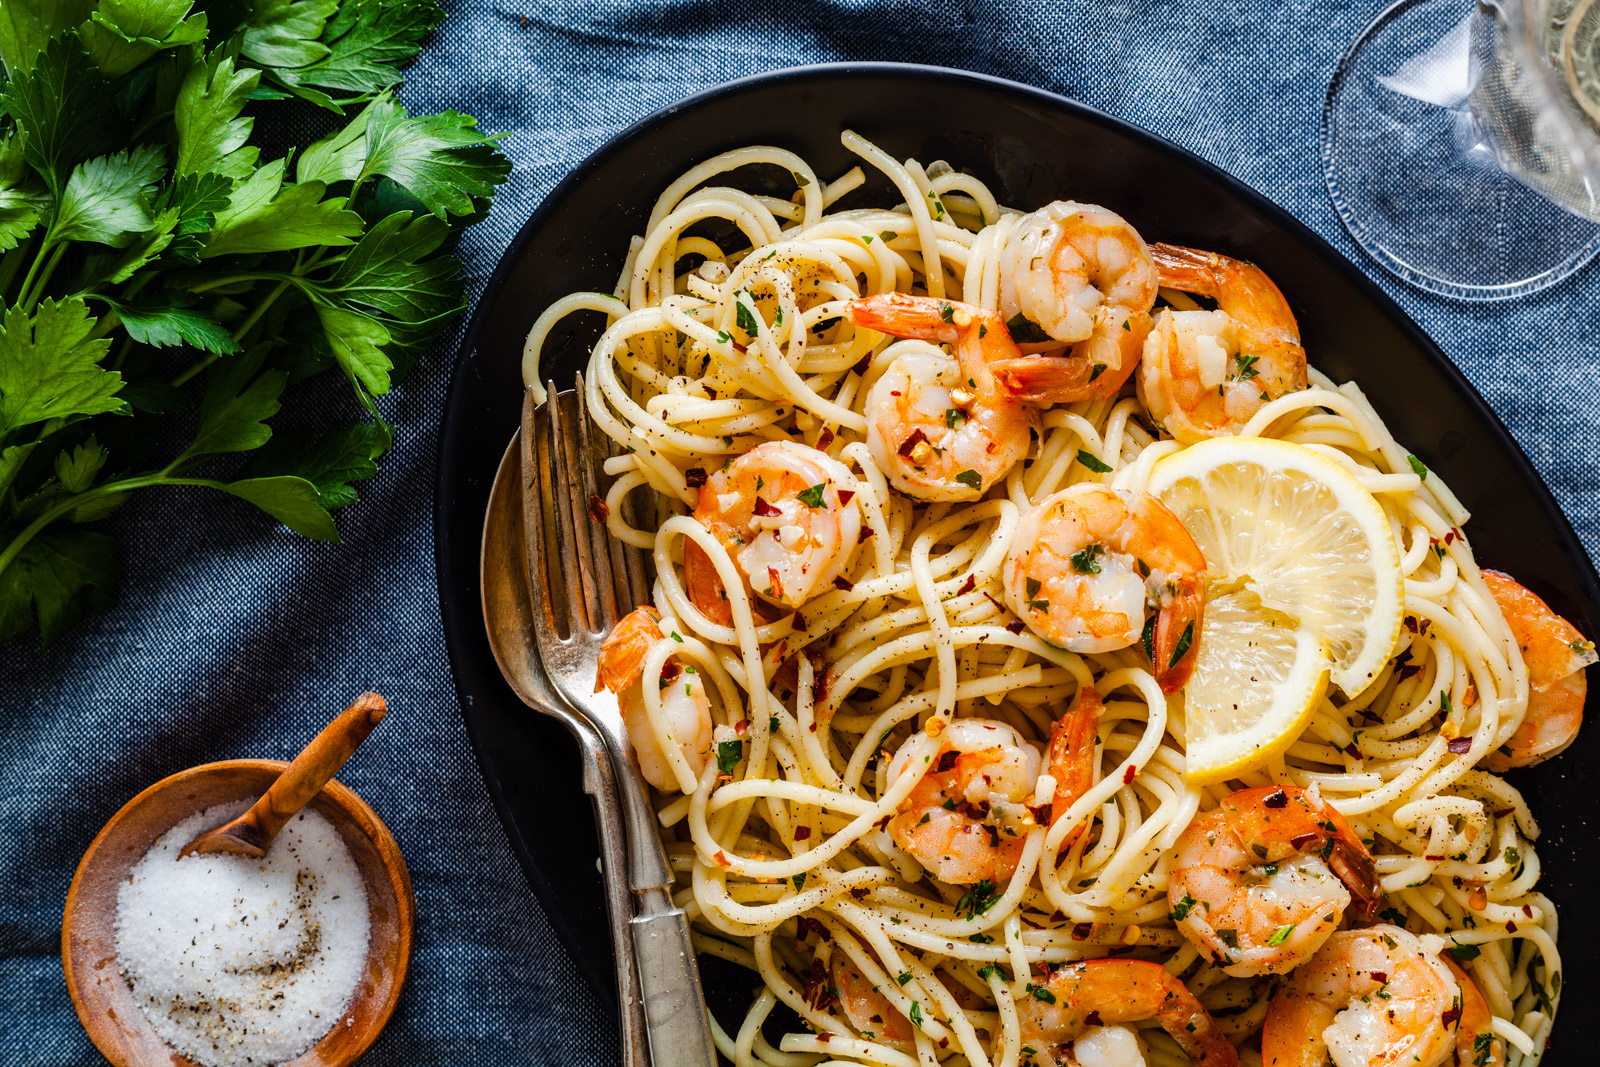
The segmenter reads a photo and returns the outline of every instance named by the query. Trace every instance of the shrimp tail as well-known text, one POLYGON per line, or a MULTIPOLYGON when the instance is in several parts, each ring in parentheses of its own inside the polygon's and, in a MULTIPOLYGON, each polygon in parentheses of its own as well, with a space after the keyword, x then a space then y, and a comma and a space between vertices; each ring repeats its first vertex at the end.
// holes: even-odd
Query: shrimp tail
POLYGON ((685 588, 691 601, 710 622, 723 626, 732 626, 733 618, 726 591, 713 563, 705 551, 691 539, 685 539, 684 550, 684 578, 685 588))
POLYGON ((1328 861, 1329 867, 1350 892, 1357 903, 1359 917, 1366 922, 1374 921, 1386 900, 1386 894, 1377 875, 1373 859, 1365 846, 1358 843, 1354 846, 1336 837, 1328 861))
MULTIPOLYGON (((1083 686, 1073 706, 1053 724, 1048 752, 1048 770, 1056 782, 1051 807, 1051 826, 1092 786, 1096 734, 1103 705, 1100 695, 1092 686, 1083 686)), ((1070 847, 1082 833, 1083 826, 1076 826, 1064 837, 1063 846, 1070 847)))
POLYGON ((1150 651, 1156 680, 1164 693, 1171 693, 1183 688, 1192 673, 1196 662, 1203 620, 1205 595, 1202 582, 1196 582, 1181 589, 1157 613, 1150 651))
POLYGON ((598 656, 595 694, 607 690, 619 695, 637 680, 642 670, 643 661, 651 646, 664 637, 658 625, 661 616, 652 606, 644 606, 636 609, 619 621, 602 643, 598 656))

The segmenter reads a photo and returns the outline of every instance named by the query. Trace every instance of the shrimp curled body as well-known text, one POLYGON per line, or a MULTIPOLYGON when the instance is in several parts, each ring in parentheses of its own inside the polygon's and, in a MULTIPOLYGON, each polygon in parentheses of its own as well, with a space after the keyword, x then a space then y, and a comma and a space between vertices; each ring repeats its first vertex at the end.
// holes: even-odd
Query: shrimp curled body
MULTIPOLYGON (((643 692, 643 662, 651 647, 665 638, 658 624, 660 616, 653 607, 639 607, 619 621, 603 642, 599 651, 595 692, 608 690, 616 694, 633 753, 644 779, 664 793, 681 789, 671 762, 650 720, 643 692)), ((667 660, 656 683, 660 693, 660 709, 670 740, 675 742, 695 777, 707 766, 714 734, 711 708, 704 681, 673 659, 667 660)))
POLYGON ((1573 625, 1553 612, 1542 599, 1504 574, 1486 569, 1481 573, 1519 646, 1528 672, 1529 692, 1528 706, 1522 722, 1502 750, 1490 753, 1483 761, 1484 768, 1496 773, 1540 763, 1561 753, 1575 740, 1581 726, 1587 690, 1585 668, 1597 660, 1595 648, 1573 625))
POLYGON ((1077 483, 1044 499, 1022 517, 1003 569, 1007 605, 1040 637, 1073 652, 1110 652, 1143 641, 1164 692, 1180 689, 1194 667, 1204 607, 1206 566, 1202 552, 1177 517, 1156 498, 1144 492, 1119 490, 1093 483, 1077 483), (1147 627, 1147 604, 1154 604, 1155 613, 1147 627))
POLYGON ((1369 851, 1339 812, 1297 787, 1266 785, 1229 794, 1218 808, 1195 817, 1176 843, 1168 891, 1172 914, 1184 936, 1235 978, 1286 973, 1313 954, 1337 927, 1353 893, 1369 916, 1383 896, 1369 851))

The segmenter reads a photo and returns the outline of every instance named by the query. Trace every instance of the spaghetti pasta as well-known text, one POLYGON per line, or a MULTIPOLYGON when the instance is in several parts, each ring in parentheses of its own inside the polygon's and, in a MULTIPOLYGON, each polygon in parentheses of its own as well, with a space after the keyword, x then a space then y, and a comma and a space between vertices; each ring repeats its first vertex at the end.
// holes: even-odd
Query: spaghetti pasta
MULTIPOLYGON (((1041 500, 1082 481, 1142 491, 1157 461, 1179 449, 1130 388, 1044 409, 1022 460, 966 499, 914 500, 868 446, 867 394, 902 355, 955 364, 937 339, 894 340, 851 324, 851 302, 875 294, 914 292, 1002 312, 1005 265, 1020 219, 973 176, 894 158, 848 131, 842 141, 903 198, 896 208, 838 207, 865 179, 859 166, 829 184, 798 155, 768 146, 731 151, 695 166, 662 194, 612 293, 577 293, 550 306, 529 331, 523 376, 537 392, 542 349, 557 321, 578 311, 603 313, 607 324, 588 361, 585 402, 594 423, 616 443, 605 521, 612 535, 653 552, 656 574, 640 728, 683 797, 662 796, 659 820, 699 951, 755 971, 763 987, 736 1030, 713 1027, 719 1050, 736 1065, 842 1063, 995 1065, 1054 1062, 1028 1038, 1058 965, 1113 956, 1157 961, 1196 995, 1233 1046, 1255 1049, 1274 985, 1264 977, 1233 977, 1183 936, 1168 899, 1175 845, 1191 822, 1239 787, 1295 787, 1331 806, 1363 840, 1387 899, 1381 918, 1462 964, 1493 1014, 1492 1027, 1512 1067, 1536 1061, 1550 1033, 1561 984, 1555 908, 1539 891, 1538 823, 1514 787, 1479 764, 1511 739, 1529 706, 1529 670, 1462 531, 1469 515, 1437 476, 1422 476, 1357 386, 1311 372, 1305 386, 1262 399, 1236 432, 1297 443, 1338 461, 1380 503, 1401 552, 1405 628, 1385 668, 1358 696, 1328 690, 1287 752, 1220 785, 1187 781, 1182 700, 1165 694, 1139 646, 1070 653, 1022 626, 1006 603, 1002 568, 1026 512, 1041 500), (707 528, 710 496, 763 530, 759 488, 740 498, 739 478, 775 476, 741 457, 796 449, 829 457, 826 471, 794 476, 846 538, 792 573, 774 564, 751 592, 751 547, 707 528), (992 759, 1034 760, 1009 794, 986 777, 982 814, 1012 836, 987 876, 937 882, 906 845, 969 807, 955 726, 980 722, 1008 737, 992 759), (1091 688, 1100 706, 1082 792, 1044 816, 1063 768, 1039 759, 1064 711, 1091 688), (697 674, 711 715, 712 745, 686 746, 663 711, 662 690, 686 679, 697 674), (787 170, 798 189, 786 200, 722 184, 751 167, 787 170), (782 1004, 805 1026, 770 1043, 773 1013, 782 1004), (803 598, 781 595, 827 569, 803 598)), ((1149 1063, 1184 1063, 1181 1046, 1151 1019, 1138 1024, 1149 1063)), ((1201 311, 1186 294, 1162 291, 1173 310, 1201 311)))

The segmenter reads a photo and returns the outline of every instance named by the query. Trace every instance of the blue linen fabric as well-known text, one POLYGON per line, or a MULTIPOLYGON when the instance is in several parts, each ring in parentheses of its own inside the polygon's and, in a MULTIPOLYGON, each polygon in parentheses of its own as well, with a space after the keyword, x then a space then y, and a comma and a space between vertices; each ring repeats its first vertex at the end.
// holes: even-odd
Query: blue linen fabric
MULTIPOLYGON (((419 910, 414 966, 399 1010, 364 1062, 370 1065, 616 1063, 611 1016, 578 976, 528 888, 489 804, 457 709, 439 620, 430 525, 438 426, 454 345, 445 344, 381 404, 396 429, 396 447, 358 505, 340 514, 343 547, 304 541, 227 497, 174 490, 144 491, 110 523, 125 542, 122 598, 44 653, 30 638, 0 651, 0 1016, 0 1065, 79 1065, 98 1062, 64 991, 58 952, 61 908, 78 858, 104 820, 145 785, 194 763, 244 756, 288 758, 352 694, 369 687, 387 695, 394 712, 342 775, 393 828, 410 864, 419 910)), ((1600 518, 1594 506, 1600 473, 1600 359, 1591 325, 1600 317, 1600 274, 1591 268, 1548 292, 1510 304, 1476 307, 1424 297, 1385 277, 1362 258, 1335 218, 1321 181, 1316 138, 1324 93, 1339 55, 1385 0, 854 0, 729 3, 718 0, 458 0, 414 68, 402 96, 414 110, 462 109, 507 138, 515 169, 489 216, 460 249, 474 295, 528 212, 574 164, 632 121, 704 88, 760 71, 820 61, 903 60, 968 68, 1057 91, 1139 124, 1193 150, 1287 207, 1379 279, 1487 395, 1555 491, 1592 554, 1600 547, 1600 518)), ((295 406, 347 408, 343 390, 317 384, 295 406)))

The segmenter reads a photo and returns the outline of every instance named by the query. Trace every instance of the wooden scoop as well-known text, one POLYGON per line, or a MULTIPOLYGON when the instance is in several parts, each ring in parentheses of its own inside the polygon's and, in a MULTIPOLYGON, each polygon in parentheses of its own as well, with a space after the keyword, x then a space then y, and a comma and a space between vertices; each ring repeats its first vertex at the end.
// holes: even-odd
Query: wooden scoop
POLYGON ((382 696, 369 691, 357 697, 341 714, 322 730, 300 753, 251 808, 228 823, 197 836, 180 851, 179 859, 192 853, 225 853, 262 858, 280 829, 322 790, 343 766, 388 710, 382 696))

